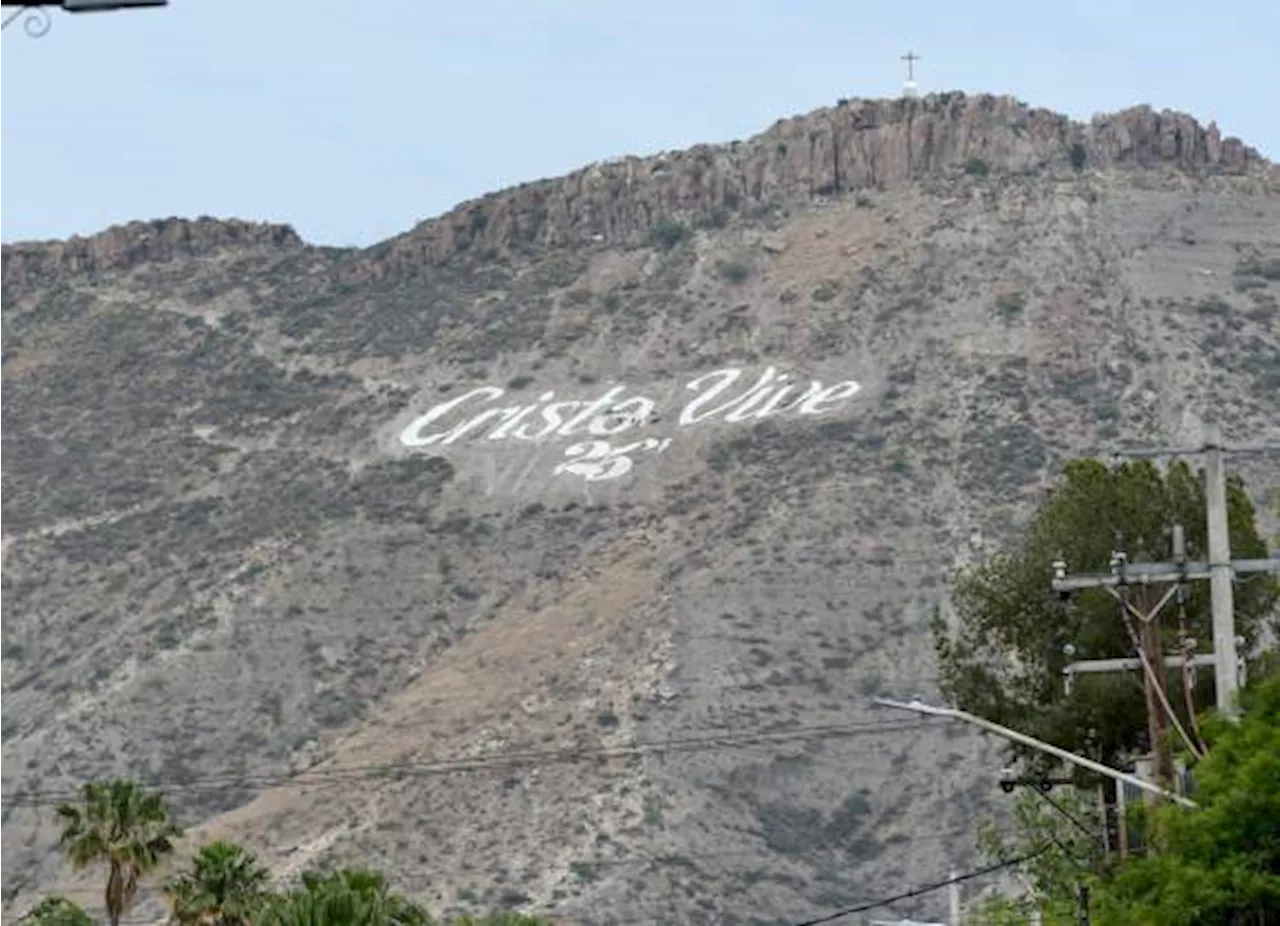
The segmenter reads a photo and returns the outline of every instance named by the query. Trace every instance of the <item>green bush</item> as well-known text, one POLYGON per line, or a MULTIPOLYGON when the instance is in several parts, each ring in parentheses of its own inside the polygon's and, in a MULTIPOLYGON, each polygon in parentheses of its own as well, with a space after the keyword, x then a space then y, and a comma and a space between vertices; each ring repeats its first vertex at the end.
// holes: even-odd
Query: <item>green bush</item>
POLYGON ((990 172, 990 166, 984 159, 977 157, 972 157, 965 163, 964 170, 967 175, 981 177, 987 177, 990 172))
POLYGON ((746 281, 751 275, 751 268, 745 261, 736 260, 720 261, 716 263, 715 270, 716 276, 726 282, 733 284, 740 284, 746 281))
POLYGON ((839 284, 834 281, 827 280, 821 282, 815 286, 811 293, 812 300, 816 302, 828 302, 835 298, 839 291, 839 284))
POLYGON ((1270 281, 1280 281, 1280 258, 1265 259, 1256 257, 1249 257, 1240 261, 1236 269, 1237 277, 1257 276, 1270 281))
POLYGON ((1087 152, 1082 143, 1076 142, 1070 147, 1069 156, 1072 167, 1077 171, 1081 171, 1087 160, 1087 152))
POLYGON ((996 313, 1005 320, 1010 320, 1021 314, 1026 306, 1026 296, 1020 292, 1002 293, 996 300, 995 305, 996 313))
POLYGON ((688 239, 692 233, 691 229, 684 223, 670 220, 664 220, 652 228, 650 235, 650 240, 652 244, 664 250, 670 250, 688 239))

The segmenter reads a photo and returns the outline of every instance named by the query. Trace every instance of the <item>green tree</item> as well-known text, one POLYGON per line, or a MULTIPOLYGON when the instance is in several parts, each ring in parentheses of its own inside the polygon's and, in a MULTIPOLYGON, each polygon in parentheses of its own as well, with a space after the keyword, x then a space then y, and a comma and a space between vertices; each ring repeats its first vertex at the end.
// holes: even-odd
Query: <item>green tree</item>
POLYGON ((278 897, 268 904, 257 921, 260 926, 430 926, 432 919, 421 906, 391 891, 382 873, 367 868, 349 868, 326 873, 314 872, 304 873, 301 887, 278 897))
MULTIPOLYGON (((954 599, 957 624, 952 629, 939 616, 933 625, 945 694, 959 707, 1111 765, 1145 747, 1146 705, 1134 677, 1115 672, 1079 678, 1070 696, 1065 693, 1060 670, 1074 658, 1098 659, 1132 656, 1133 647, 1115 601, 1102 590, 1083 591, 1067 604, 1050 591, 1051 563, 1061 555, 1073 572, 1106 571, 1117 531, 1123 532, 1130 561, 1171 559, 1171 525, 1183 524, 1190 558, 1203 560, 1207 546, 1202 479, 1182 462, 1163 473, 1147 461, 1109 467, 1095 460, 1068 463, 1061 480, 1038 510, 1019 546, 957 576, 954 599), (1063 650, 1070 642, 1074 656, 1063 650)), ((1262 577, 1236 586, 1236 622, 1248 653, 1280 594, 1276 581, 1262 577)), ((1228 519, 1233 556, 1264 557, 1267 549, 1256 528, 1253 505, 1239 479, 1228 484, 1228 519)), ((1202 641, 1212 639, 1208 583, 1192 583, 1186 613, 1188 636, 1202 641)), ((1047 770, 1047 758, 1025 747, 1010 747, 1034 769, 1047 770)), ((1212 681, 1205 672, 1194 687, 1196 705, 1211 703, 1212 681)), ((1176 706, 1185 702, 1176 678, 1169 680, 1169 695, 1176 706)), ((1135 589, 1138 605, 1157 590, 1135 589)))
POLYGON ((55 895, 43 899, 34 907, 20 918, 19 922, 25 926, 96 926, 95 921, 83 908, 64 897, 55 895))
POLYGON ((171 905, 174 921, 181 926, 247 926, 266 901, 270 872, 259 863, 254 855, 238 845, 224 841, 216 841, 200 847, 187 868, 176 874, 164 888, 171 905))
POLYGON ((1242 695, 1243 716, 1238 726, 1213 716, 1204 721, 1211 747, 1207 756, 1194 767, 1196 809, 1167 805, 1154 811, 1153 853, 1123 863, 1115 876, 1100 883, 1095 893, 1096 921, 1102 926, 1269 926, 1280 923, 1280 675, 1273 657, 1265 673, 1258 673, 1242 695))
POLYGON ((173 821, 161 796, 146 791, 133 781, 118 779, 108 782, 92 782, 85 785, 82 805, 59 805, 57 812, 63 823, 60 845, 73 867, 79 869, 102 863, 108 866, 108 878, 105 890, 105 904, 111 926, 118 926, 121 916, 135 898, 140 878, 156 868, 163 857, 172 851, 174 839, 181 835, 181 830, 173 821))
POLYGON ((1018 873, 1027 890, 1021 898, 994 897, 986 900, 970 911, 972 920, 991 926, 1025 926, 1034 911, 1040 913, 1044 926, 1074 925, 1078 920, 1080 886, 1089 884, 1102 869, 1101 846, 1102 823, 1095 803, 1088 800, 1085 792, 1061 790, 1046 795, 1027 788, 1014 802, 1013 834, 999 830, 989 820, 979 826, 978 848, 988 863, 1008 862, 1018 858, 1031 858, 1018 866, 1018 873))

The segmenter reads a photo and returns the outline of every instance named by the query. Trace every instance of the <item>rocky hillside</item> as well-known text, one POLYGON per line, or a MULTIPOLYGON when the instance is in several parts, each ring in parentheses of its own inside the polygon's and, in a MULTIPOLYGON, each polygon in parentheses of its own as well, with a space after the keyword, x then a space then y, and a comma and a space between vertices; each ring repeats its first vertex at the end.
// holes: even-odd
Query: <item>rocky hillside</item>
MULTIPOLYGON (((1252 150, 1185 116, 1139 108, 1080 124, 1010 99, 947 94, 916 101, 852 101, 779 123, 750 141, 605 164, 485 197, 369 250, 310 247, 288 228, 209 219, 137 223, 68 242, 5 245, 3 259, 3 874, 8 913, 58 885, 92 907, 97 889, 59 866, 51 806, 89 777, 125 772, 163 786, 197 836, 224 833, 258 850, 283 878, 326 861, 364 859, 441 912, 505 905, 558 913, 568 923, 786 923, 944 876, 973 859, 972 821, 1002 806, 994 747, 965 731, 875 711, 870 694, 936 693, 926 620, 947 598, 947 574, 1012 536, 1062 459, 1123 445, 1196 441, 1203 417, 1218 415, 1231 441, 1280 440, 1280 173, 1252 150)), ((1240 457, 1239 468, 1259 498, 1280 481, 1276 457, 1240 457)), ((936 915, 938 896, 893 910, 936 915)))

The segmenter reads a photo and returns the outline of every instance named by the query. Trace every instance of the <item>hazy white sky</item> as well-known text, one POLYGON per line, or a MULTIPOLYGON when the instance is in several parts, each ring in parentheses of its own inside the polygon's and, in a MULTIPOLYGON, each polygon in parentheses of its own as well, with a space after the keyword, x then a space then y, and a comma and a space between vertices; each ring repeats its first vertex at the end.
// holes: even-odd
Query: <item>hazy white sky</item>
POLYGON ((289 222, 313 243, 372 244, 473 196, 627 153, 642 154, 749 136, 781 118, 850 97, 895 95, 905 76, 900 56, 910 47, 923 56, 918 76, 922 89, 1002 92, 1082 118, 1142 102, 1186 111, 1280 159, 1280 0, 1238 0, 1230 4, 1167 0, 652 0, 626 4, 604 0, 379 0, 171 0, 168 8, 75 16, 55 12, 49 34, 29 39, 18 21, 3 32, 0 234, 5 241, 87 234, 128 219, 206 215, 289 222))

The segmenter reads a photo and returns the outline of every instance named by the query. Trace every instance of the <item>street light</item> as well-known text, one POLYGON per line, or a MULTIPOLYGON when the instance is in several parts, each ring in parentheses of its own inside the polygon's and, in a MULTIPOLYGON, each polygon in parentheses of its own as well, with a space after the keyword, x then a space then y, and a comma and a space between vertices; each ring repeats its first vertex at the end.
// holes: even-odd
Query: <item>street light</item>
POLYGON ((62 0, 61 5, 65 11, 73 13, 105 11, 140 7, 163 6, 167 5, 167 0, 62 0))
POLYGON ((1188 798, 1171 792, 1148 780, 1109 767, 1086 757, 1081 756, 959 709, 932 706, 915 699, 910 702, 903 702, 881 697, 872 699, 878 705, 911 711, 927 715, 955 719, 973 724, 1005 738, 1047 753, 1067 762, 1168 799, 1188 808, 1197 808, 1197 804, 1188 798))
POLYGON ((115 10, 129 8, 167 5, 168 0, 0 0, 0 6, 9 6, 26 8, 56 6, 73 13, 115 10))
POLYGON ((23 18, 24 29, 31 37, 40 37, 47 33, 53 24, 46 7, 59 7, 67 13, 81 13, 104 12, 138 8, 167 6, 169 0, 0 0, 0 6, 17 8, 5 16, 0 25, 0 29, 6 28, 17 19, 23 18))

